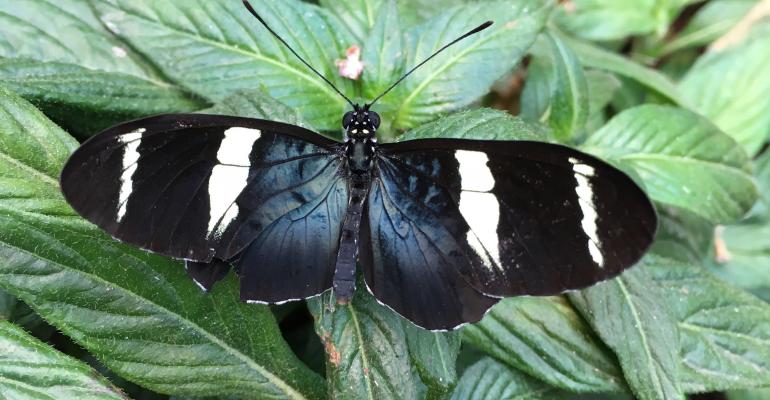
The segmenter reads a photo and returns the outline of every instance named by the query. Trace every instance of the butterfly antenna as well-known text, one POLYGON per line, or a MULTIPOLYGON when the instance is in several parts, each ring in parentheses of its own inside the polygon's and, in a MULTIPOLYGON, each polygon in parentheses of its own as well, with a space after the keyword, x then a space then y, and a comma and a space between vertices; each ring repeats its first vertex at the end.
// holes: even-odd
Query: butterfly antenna
POLYGON ((372 101, 366 105, 368 107, 372 105, 395 87, 413 72, 424 64, 449 47, 462 40, 472 35, 482 31, 492 25, 493 21, 487 21, 482 24, 459 37, 442 47, 427 58, 418 64, 406 73, 372 101))
POLYGON ((255 10, 249 2, 248 0, 243 0, 243 4, 254 17, 276 38, 284 45, 288 48, 291 53, 295 56, 306 66, 324 81, 332 88, 354 108, 356 107, 353 102, 346 96, 330 81, 315 69, 298 54, 284 39, 277 34, 255 10))

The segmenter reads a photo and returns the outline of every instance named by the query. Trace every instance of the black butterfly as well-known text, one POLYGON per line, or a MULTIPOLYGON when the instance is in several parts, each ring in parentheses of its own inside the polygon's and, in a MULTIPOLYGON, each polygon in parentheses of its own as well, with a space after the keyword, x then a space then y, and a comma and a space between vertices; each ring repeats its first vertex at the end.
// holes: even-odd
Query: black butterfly
MULTIPOLYGON (((162 115, 125 123, 106 130, 86 142, 71 156, 61 175, 61 187, 68 202, 83 216, 119 240, 185 261, 188 274, 206 291, 233 267, 241 280, 241 299, 252 302, 275 303, 308 298, 332 288, 340 304, 350 300, 354 291, 356 263, 361 264, 367 288, 380 301, 421 327, 438 331, 477 321, 502 297, 521 295, 550 295, 585 287, 618 274, 638 261, 652 241, 657 225, 655 210, 642 190, 625 174, 598 159, 565 146, 531 141, 497 141, 434 139, 378 144, 374 136, 381 120, 370 106, 422 64, 450 45, 491 25, 489 21, 452 42, 418 65, 369 104, 358 106, 341 94, 354 108, 342 117, 347 141, 337 142, 298 126, 260 119, 196 114, 162 115)), ((249 10, 282 42, 253 9, 244 1, 249 10)))

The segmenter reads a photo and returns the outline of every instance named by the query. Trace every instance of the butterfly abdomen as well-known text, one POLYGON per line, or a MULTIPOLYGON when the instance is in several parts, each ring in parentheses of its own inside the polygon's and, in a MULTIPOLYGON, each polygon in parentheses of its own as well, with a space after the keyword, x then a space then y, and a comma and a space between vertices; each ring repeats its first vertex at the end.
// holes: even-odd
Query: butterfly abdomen
POLYGON ((346 304, 351 300, 355 290, 355 275, 358 250, 358 240, 365 199, 368 194, 371 183, 371 176, 368 171, 364 173, 351 173, 349 183, 349 200, 341 231, 333 281, 333 289, 339 304, 346 304))

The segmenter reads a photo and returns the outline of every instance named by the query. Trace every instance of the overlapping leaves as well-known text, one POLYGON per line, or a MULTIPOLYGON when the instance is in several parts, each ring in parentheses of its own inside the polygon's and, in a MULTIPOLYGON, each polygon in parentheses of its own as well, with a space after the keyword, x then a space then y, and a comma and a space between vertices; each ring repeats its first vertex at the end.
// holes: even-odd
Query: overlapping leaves
POLYGON ((20 0, 0 3, 0 84, 12 89, 36 104, 70 131, 82 137, 92 134, 97 130, 124 120, 157 113, 191 111, 202 104, 163 79, 154 69, 128 46, 110 35, 94 15, 87 2, 76 0, 53 1, 47 0, 20 0))

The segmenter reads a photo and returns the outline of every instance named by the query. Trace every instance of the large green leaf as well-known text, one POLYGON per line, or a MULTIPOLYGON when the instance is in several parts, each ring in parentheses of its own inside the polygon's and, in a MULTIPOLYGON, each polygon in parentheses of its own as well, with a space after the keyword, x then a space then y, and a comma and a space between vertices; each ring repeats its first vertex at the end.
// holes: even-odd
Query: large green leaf
POLYGON ((81 137, 87 137, 112 124, 142 116, 173 112, 190 111, 200 107, 201 103, 164 84, 153 82, 127 74, 92 70, 77 65, 54 62, 41 62, 27 59, 9 58, 0 58, 0 84, 18 93, 28 100, 36 104, 50 117, 81 137))
POLYGON ((370 30, 384 17, 380 14, 381 8, 385 3, 393 3, 393 1, 387 0, 320 0, 319 3, 324 7, 333 12, 343 23, 355 38, 359 45, 363 43, 369 35, 370 30))
POLYGON ((261 90, 242 90, 224 99, 210 108, 202 111, 205 113, 240 116, 245 117, 263 119, 282 122, 312 129, 302 118, 301 113, 297 110, 287 106, 273 98, 261 90))
POLYGON ((666 9, 667 1, 653 0, 620 1, 614 0, 572 0, 567 2, 563 2, 556 13, 556 19, 562 27, 574 35, 593 40, 613 40, 622 39, 628 36, 649 33, 665 28, 668 22, 668 14, 666 9))
POLYGON ((597 132, 588 138, 585 144, 587 150, 632 167, 641 178, 651 199, 690 210, 714 222, 727 222, 736 220, 745 214, 757 199, 757 190, 751 175, 751 165, 743 149, 731 138, 723 133, 706 119, 690 111, 666 106, 646 105, 627 110, 616 116, 597 132))
POLYGON ((400 141, 431 138, 479 139, 486 140, 544 140, 545 136, 540 128, 521 119, 499 110, 481 108, 452 114, 432 123, 425 124, 407 132, 399 137, 400 141))
POLYGON ((405 26, 412 27, 417 25, 427 20, 444 11, 450 7, 463 4, 469 2, 469 0, 445 0, 441 1, 429 0, 395 0, 398 5, 402 20, 405 26))
POLYGON ((94 400, 125 399, 124 395, 115 387, 85 364, 61 353, 31 336, 20 328, 8 322, 0 320, 0 398, 19 400, 46 399, 71 399, 94 400))
POLYGON ((123 377, 159 392, 184 395, 236 395, 242 398, 320 398, 324 392, 322 380, 297 360, 283 340, 273 317, 267 307, 246 305, 239 301, 237 283, 232 276, 221 284, 209 295, 203 293, 189 281, 180 263, 121 245, 75 215, 61 197, 56 177, 65 159, 77 143, 26 102, 10 92, 0 89, 0 261, 0 286, 30 305, 47 320, 99 358, 108 367, 123 377))
POLYGON ((608 51, 587 42, 565 38, 566 42, 577 55, 584 67, 597 69, 612 72, 635 81, 674 103, 687 107, 689 103, 678 91, 677 87, 669 78, 657 71, 646 67, 625 57, 608 51))
POLYGON ((564 142, 573 140, 579 135, 583 133, 588 117, 589 108, 588 95, 588 86, 585 75, 579 61, 565 42, 557 36, 547 32, 533 49, 534 56, 528 70, 528 76, 522 96, 522 115, 536 121, 546 122, 550 125, 553 136, 559 141, 564 142))
POLYGON ((563 399, 565 393, 547 385, 541 381, 536 380, 491 358, 483 358, 465 371, 456 389, 451 398, 453 400, 534 400, 563 399))
POLYGON ((558 297, 519 297, 503 300, 497 305, 478 323, 463 328, 463 340, 510 366, 517 368, 556 387, 578 392, 592 392, 619 391, 625 387, 621 373, 612 354, 596 339, 591 330, 565 299, 558 297))
POLYGON ((457 382, 456 362, 460 349, 461 341, 459 332, 431 332, 418 327, 410 323, 404 323, 408 347, 413 365, 417 368, 420 378, 428 386, 430 398, 442 398, 454 387, 457 382))
POLYGON ((770 76, 767 72, 767 67, 770 63, 770 35, 765 34, 754 37, 746 42, 718 52, 712 51, 703 55, 682 80, 680 87, 682 93, 695 107, 699 112, 708 117, 718 126, 744 146, 750 155, 754 155, 770 137, 770 115, 767 111, 770 107, 770 76))
POLYGON ((641 400, 666 399, 683 399, 683 393, 679 383, 679 340, 676 322, 667 301, 662 292, 643 269, 637 267, 627 271, 617 278, 596 285, 571 295, 570 298, 602 339, 617 355, 623 370, 625 378, 635 395, 641 400))
POLYGON ((87 2, 80 0, 15 0, 0 3, 0 47, 0 56, 7 58, 17 58, 73 64, 94 70, 121 73, 149 79, 157 78, 150 67, 139 56, 123 43, 111 35, 100 23, 93 13, 87 2))
POLYGON ((711 276, 702 268, 655 256, 647 256, 644 267, 664 290, 675 312, 680 332, 682 367, 680 371, 681 383, 686 392, 700 392, 767 385, 770 380, 770 305, 711 276))
MULTIPOLYGON (((405 55, 403 51, 404 39, 400 24, 398 12, 395 2, 385 1, 377 11, 376 21, 364 42, 362 57, 366 64, 365 72, 362 77, 365 99, 370 100, 381 93, 398 79, 398 75, 404 70, 405 55)), ((387 113, 386 109, 383 114, 387 113)))
POLYGON ((0 68, 0 83, 16 91, 42 108, 46 113, 71 131, 82 137, 89 136, 99 130, 122 120, 160 113, 190 111, 200 106, 200 101, 194 100, 179 90, 164 82, 130 48, 113 37, 99 22, 86 2, 75 0, 54 1, 20 0, 0 3, 0 68))
MULTIPOLYGON (((320 129, 337 129, 346 106, 345 101, 278 42, 252 17, 239 1, 179 0, 158 1, 148 0, 91 0, 101 19, 109 28, 155 62, 160 69, 173 80, 196 93, 213 100, 220 100, 238 90, 264 88, 269 94, 285 104, 300 110, 309 122, 320 129)), ((296 0, 259 0, 258 9, 263 18, 311 65, 333 82, 349 97, 355 97, 352 82, 338 76, 334 63, 336 59, 344 57, 345 49, 354 44, 354 38, 333 14, 316 6, 296 0)))
POLYGON ((359 280, 358 288, 352 302, 345 306, 336 304, 333 293, 328 293, 308 301, 309 308, 316 321, 316 331, 324 345, 327 355, 326 370, 329 387, 329 397, 335 399, 363 399, 376 400, 417 398, 417 383, 414 378, 402 320, 397 314, 382 306, 367 292, 363 281, 359 280))
POLYGON ((526 0, 514 2, 494 2, 472 3, 450 8, 408 32, 406 50, 406 65, 411 66, 426 58, 433 52, 457 37, 487 20, 491 20, 496 23, 486 30, 450 48, 418 70, 382 101, 390 105, 396 110, 393 119, 396 128, 410 128, 435 119, 440 115, 468 105, 486 93, 494 82, 518 63, 543 27, 552 7, 550 0, 526 0))

